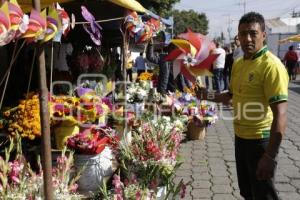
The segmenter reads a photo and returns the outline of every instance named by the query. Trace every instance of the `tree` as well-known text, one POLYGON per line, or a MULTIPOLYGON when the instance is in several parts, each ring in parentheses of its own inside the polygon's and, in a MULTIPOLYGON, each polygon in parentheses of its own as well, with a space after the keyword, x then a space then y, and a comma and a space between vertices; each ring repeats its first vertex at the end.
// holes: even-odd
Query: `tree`
POLYGON ((139 2, 147 9, 151 10, 152 11, 156 14, 157 14, 162 17, 166 17, 170 16, 170 14, 172 10, 175 3, 180 2, 180 0, 140 0, 139 2))
POLYGON ((186 10, 181 11, 177 10, 174 10, 172 14, 173 14, 174 18, 174 34, 177 35, 180 33, 185 32, 186 28, 190 28, 192 31, 201 33, 205 35, 208 33, 208 20, 205 14, 203 13, 198 13, 193 10, 185 11, 186 10))

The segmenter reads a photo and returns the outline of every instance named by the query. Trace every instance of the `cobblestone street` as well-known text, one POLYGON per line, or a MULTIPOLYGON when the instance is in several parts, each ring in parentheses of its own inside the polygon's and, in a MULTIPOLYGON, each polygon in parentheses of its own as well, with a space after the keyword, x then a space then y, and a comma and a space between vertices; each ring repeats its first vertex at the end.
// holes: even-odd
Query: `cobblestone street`
MULTIPOLYGON (((177 172, 176 180, 192 181, 192 185, 187 188, 187 194, 185 199, 202 200, 206 200, 210 199, 217 200, 227 200, 242 199, 239 193, 235 166, 234 147, 234 137, 232 121, 230 120, 219 119, 216 124, 209 128, 204 141, 188 141, 183 143, 180 152, 184 159, 184 163, 177 172)), ((280 150, 278 160, 278 165, 276 177, 276 187, 282 200, 300 200, 300 105, 300 81, 289 84, 289 89, 288 125, 280 150)), ((223 110, 224 116, 231 116, 232 110, 224 108, 223 110)))

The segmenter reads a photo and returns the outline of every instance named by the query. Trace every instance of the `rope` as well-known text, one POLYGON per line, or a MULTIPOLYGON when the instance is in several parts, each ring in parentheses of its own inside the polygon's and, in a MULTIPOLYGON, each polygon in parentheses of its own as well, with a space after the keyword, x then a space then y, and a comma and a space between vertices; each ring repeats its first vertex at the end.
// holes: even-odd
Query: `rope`
POLYGON ((3 78, 0 83, 0 87, 2 85, 7 75, 8 75, 10 70, 11 70, 12 66, 13 62, 14 63, 16 59, 18 56, 18 55, 23 47, 25 43, 25 39, 15 55, 12 55, 12 59, 11 62, 12 64, 10 64, 10 65, 4 75, 3 78))
POLYGON ((26 99, 28 99, 29 92, 31 83, 33 70, 34 66, 34 64, 36 53, 36 49, 35 47, 32 61, 31 66, 29 77, 28 87, 27 88, 26 99))
MULTIPOLYGON (((125 17, 118 17, 120 18, 115 18, 103 20, 98 20, 94 22, 100 23, 113 21, 125 19, 125 17)), ((77 24, 89 24, 92 22, 75 22, 75 26, 77 24)))
MULTIPOLYGON (((3 80, 5 79, 5 83, 2 94, 0 104, 0 110, 1 110, 5 94, 7 86, 8 81, 10 76, 11 68, 11 67, 13 64, 14 60, 14 56, 15 56, 18 43, 18 39, 15 44, 13 52, 11 61, 9 65, 8 70, 3 80)), ((2 80, 1 83, 2 85, 2 80)))

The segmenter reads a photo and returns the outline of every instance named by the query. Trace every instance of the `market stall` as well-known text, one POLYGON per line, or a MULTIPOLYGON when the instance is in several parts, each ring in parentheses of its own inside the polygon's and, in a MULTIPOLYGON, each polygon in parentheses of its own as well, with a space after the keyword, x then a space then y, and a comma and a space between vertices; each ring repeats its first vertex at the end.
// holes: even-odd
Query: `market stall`
MULTIPOLYGON (((5 159, 0 159, 1 173, 6 177, 0 181, 1 187, 0 194, 10 198, 49 199, 81 199, 83 195, 92 193, 96 199, 103 198, 113 199, 122 196, 126 199, 145 198, 156 199, 184 197, 186 182, 175 183, 174 178, 176 170, 182 163, 177 152, 187 130, 189 139, 204 139, 203 131, 216 121, 216 112, 215 105, 195 98, 196 76, 205 74, 215 57, 206 53, 213 47, 211 42, 201 35, 191 32, 179 36, 180 40, 171 40, 178 48, 171 52, 167 60, 175 63, 174 72, 183 74, 194 83, 192 88, 185 88, 184 92, 161 94, 156 91, 156 75, 149 72, 141 74, 136 83, 121 82, 114 85, 118 78, 117 70, 123 71, 125 78, 129 44, 144 44, 164 30, 168 24, 143 8, 138 2, 117 0, 105 1, 62 1, 61 5, 49 5, 50 1, 35 1, 34 8, 28 17, 28 23, 24 26, 26 16, 22 9, 27 10, 30 6, 27 1, 22 1, 21 8, 15 0, 1 4, 0 16, 0 44, 13 52, 1 82, 4 86, 1 101, 1 127, 6 138, 15 138, 6 143, 5 159), (26 96, 15 99, 15 103, 11 105, 4 101, 7 87, 10 83, 10 74, 16 61, 28 52, 19 50, 28 48, 32 54, 24 65, 30 71, 21 75, 29 78, 23 92, 26 96), (32 83, 36 78, 32 70, 39 65, 39 90, 34 90, 32 83), (37 163, 36 155, 42 155, 42 168, 37 163), (198 136, 191 136, 193 130, 200 131, 198 136), (107 83, 111 81, 113 86, 108 91, 107 83), (17 156, 10 158, 14 151, 17 156), (23 166, 16 169, 12 166, 23 166), (39 12, 41 7, 46 9, 39 12)), ((8 88, 9 94, 14 92, 8 88)))

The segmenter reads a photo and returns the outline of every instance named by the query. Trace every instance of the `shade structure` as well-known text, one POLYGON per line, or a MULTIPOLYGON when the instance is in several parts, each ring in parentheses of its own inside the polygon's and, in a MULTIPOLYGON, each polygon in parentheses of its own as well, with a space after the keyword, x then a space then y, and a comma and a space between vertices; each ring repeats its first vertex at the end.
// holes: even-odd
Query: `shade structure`
MULTIPOLYGON (((131 10, 144 13, 146 12, 146 10, 140 3, 135 0, 108 0, 112 3, 116 4, 120 6, 128 9, 131 10)), ((52 4, 57 2, 58 3, 65 3, 74 1, 76 0, 55 0, 57 1, 49 0, 41 0, 41 8, 43 8, 47 7, 52 4)), ((32 0, 20 0, 19 3, 20 4, 23 11, 26 12, 30 12, 30 11, 32 8, 32 0)))
POLYGON ((279 40, 279 43, 296 42, 300 42, 300 34, 296 35, 294 35, 283 39, 279 40))

